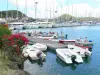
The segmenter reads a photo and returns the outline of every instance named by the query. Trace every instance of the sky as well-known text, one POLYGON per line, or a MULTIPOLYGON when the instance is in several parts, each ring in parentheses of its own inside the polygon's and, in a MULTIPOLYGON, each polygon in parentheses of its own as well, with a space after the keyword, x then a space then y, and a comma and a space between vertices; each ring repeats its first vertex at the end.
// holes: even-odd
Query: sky
MULTIPOLYGON (((8 10, 17 10, 17 6, 18 4, 18 10, 26 14, 30 17, 37 18, 51 18, 59 16, 62 14, 70 14, 77 17, 89 17, 87 16, 94 17, 100 17, 100 0, 13 0, 8 0, 8 10), (26 5, 26 1, 27 1, 27 8, 26 5), (36 5, 35 2, 38 2, 36 5), (36 16, 35 17, 35 13, 36 11, 36 16), (15 2, 17 1, 17 3, 15 2), (36 10, 35 9, 36 7, 36 10), (56 11, 58 12, 55 12, 56 11)), ((0 11, 5 10, 7 10, 7 0, 0 0, 0 11)))

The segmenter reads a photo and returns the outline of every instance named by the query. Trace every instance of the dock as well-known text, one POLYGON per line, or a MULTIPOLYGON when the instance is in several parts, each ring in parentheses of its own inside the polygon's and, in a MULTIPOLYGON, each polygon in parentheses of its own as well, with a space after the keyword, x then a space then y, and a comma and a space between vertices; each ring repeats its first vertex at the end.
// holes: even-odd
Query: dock
POLYGON ((58 48, 66 48, 68 46, 54 41, 46 40, 39 38, 35 37, 31 37, 27 36, 27 37, 29 40, 30 41, 36 43, 40 43, 45 45, 49 48, 48 49, 56 50, 58 48))

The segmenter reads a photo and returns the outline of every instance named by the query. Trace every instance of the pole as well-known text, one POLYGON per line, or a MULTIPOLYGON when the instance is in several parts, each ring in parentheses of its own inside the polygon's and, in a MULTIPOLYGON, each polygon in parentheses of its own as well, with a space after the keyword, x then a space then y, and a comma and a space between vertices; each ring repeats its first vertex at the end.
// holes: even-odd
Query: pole
POLYGON ((13 18, 13 9, 12 11, 12 20, 13 18))
POLYGON ((19 16, 18 9, 18 1, 16 0, 17 11, 17 15, 16 18, 20 17, 19 16))
MULTIPOLYGON (((62 3, 61 5, 61 16, 62 14, 62 3)), ((61 23, 62 21, 62 17, 60 21, 61 23)))
POLYGON ((1 12, 1 19, 2 17, 2 10, 1 12))
POLYGON ((38 2, 35 2, 35 20, 37 17, 37 6, 38 2))
POLYGON ((7 1, 7 9, 6 16, 6 20, 8 17, 8 0, 7 1))
POLYGON ((47 6, 47 0, 46 0, 45 11, 45 18, 47 22, 47 11, 48 13, 47 6))
POLYGON ((53 8, 53 18, 55 18, 55 13, 54 8, 54 4, 53 0, 52 0, 53 8))
POLYGON ((26 13, 26 17, 27 15, 27 0, 26 0, 25 5, 26 13))

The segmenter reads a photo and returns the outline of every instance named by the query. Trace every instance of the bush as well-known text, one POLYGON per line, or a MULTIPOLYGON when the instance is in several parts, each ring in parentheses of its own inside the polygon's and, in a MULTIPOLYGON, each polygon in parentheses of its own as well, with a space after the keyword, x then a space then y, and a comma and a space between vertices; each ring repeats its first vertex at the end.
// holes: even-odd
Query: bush
POLYGON ((11 35, 11 31, 9 30, 7 25, 0 25, 0 48, 2 45, 2 40, 1 40, 4 35, 11 35))
POLYGON ((12 47, 13 48, 13 52, 12 50, 13 54, 14 52, 18 54, 19 56, 21 52, 21 48, 23 45, 27 45, 29 41, 25 36, 19 34, 15 34, 10 36, 4 35, 2 41, 4 46, 5 44, 7 48, 8 47, 12 47))

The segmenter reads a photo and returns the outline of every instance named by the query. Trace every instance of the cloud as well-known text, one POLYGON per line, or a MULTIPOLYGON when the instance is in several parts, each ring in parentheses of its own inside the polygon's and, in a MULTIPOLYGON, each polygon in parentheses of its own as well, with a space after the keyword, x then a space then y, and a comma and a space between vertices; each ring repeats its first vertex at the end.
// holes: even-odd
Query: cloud
MULTIPOLYGON (((99 14, 100 12, 100 8, 92 8, 89 4, 85 3, 76 4, 70 5, 69 5, 62 6, 62 9, 60 4, 65 2, 65 0, 27 0, 27 14, 29 17, 33 17, 34 19, 35 15, 35 7, 34 3, 35 5, 34 1, 37 2, 38 2, 37 7, 37 16, 36 14, 37 18, 50 18, 51 15, 51 18, 55 17, 56 15, 56 17, 61 15, 62 14, 67 14, 65 13, 70 14, 74 16, 82 17, 86 16, 90 16, 93 17, 91 16, 95 17, 100 16, 99 14), (59 12, 55 13, 56 9, 58 11, 59 12)), ((18 2, 18 8, 21 9, 25 9, 26 0, 17 0, 18 2)), ((9 2, 16 6, 16 0, 9 0, 9 2)))

